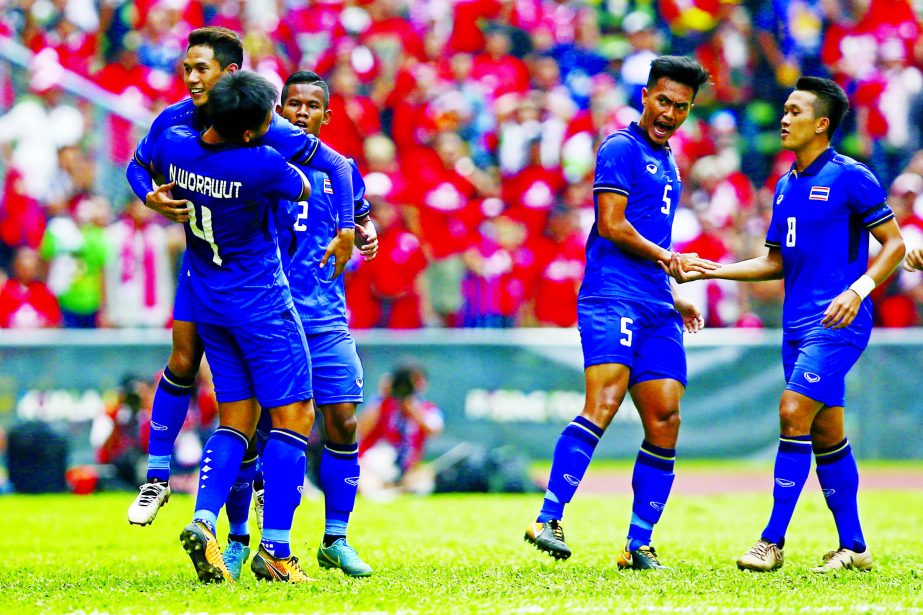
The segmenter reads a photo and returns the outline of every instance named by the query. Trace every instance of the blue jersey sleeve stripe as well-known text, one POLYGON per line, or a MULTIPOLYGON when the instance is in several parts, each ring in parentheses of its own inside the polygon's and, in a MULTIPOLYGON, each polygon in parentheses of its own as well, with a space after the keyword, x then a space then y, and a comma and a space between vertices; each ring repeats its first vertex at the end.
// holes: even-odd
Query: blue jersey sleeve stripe
POLYGON ((320 146, 320 141, 317 139, 313 139, 313 145, 302 160, 295 160, 302 166, 308 166, 313 159, 317 152, 320 146))
POLYGON ((629 194, 628 190, 624 189, 624 188, 607 185, 598 185, 593 188, 593 193, 606 192, 611 192, 620 194, 627 197, 629 194))
POLYGON ((889 210, 885 215, 865 224, 866 229, 870 229, 876 227, 884 223, 893 218, 894 218, 894 214, 889 210))
POLYGON ((764 243, 765 246, 771 248, 781 248, 781 243, 775 242, 771 242, 767 240, 764 243))

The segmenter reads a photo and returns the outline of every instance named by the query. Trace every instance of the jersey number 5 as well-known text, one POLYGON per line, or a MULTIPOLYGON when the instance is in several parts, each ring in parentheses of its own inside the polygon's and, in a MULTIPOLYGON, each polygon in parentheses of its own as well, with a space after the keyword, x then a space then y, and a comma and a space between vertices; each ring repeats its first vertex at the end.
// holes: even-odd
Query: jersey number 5
POLYGON ((794 247, 796 244, 796 217, 787 217, 787 230, 785 246, 789 247, 794 247))
POLYGON ((660 211, 666 215, 670 215, 671 206, 671 202, 670 193, 672 189, 672 184, 668 184, 664 186, 664 191, 662 199, 664 204, 660 211))
POLYGON ((633 319, 626 317, 622 317, 620 322, 621 326, 621 332, 626 336, 619 341, 621 345, 630 347, 632 342, 632 331, 630 327, 633 323, 633 319))
POLYGON ((219 248, 215 242, 212 224, 212 211, 207 207, 201 206, 202 215, 201 228, 199 227, 195 208, 193 202, 187 201, 189 204, 189 225, 193 235, 207 242, 211 247, 213 254, 213 262, 218 265, 222 265, 222 259, 219 254, 219 248))

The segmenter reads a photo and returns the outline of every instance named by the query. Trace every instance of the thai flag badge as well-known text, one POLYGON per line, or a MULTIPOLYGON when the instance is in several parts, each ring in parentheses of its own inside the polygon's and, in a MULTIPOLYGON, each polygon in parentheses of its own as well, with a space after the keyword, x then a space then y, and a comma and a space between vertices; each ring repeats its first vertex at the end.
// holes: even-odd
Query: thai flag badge
POLYGON ((813 186, 810 191, 809 200, 828 201, 830 192, 830 187, 822 186, 813 186))
POLYGON ((331 183, 329 178, 324 178, 323 191, 328 194, 333 194, 332 184, 331 183))

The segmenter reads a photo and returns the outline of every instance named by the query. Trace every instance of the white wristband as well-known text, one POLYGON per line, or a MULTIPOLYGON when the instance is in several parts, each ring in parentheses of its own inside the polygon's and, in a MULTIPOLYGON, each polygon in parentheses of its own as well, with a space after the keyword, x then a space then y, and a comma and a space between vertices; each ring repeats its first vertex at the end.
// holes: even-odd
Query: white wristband
POLYGON ((871 292, 875 289, 876 283, 872 277, 866 274, 862 274, 854 283, 850 285, 849 289, 857 293, 862 300, 866 299, 871 292))

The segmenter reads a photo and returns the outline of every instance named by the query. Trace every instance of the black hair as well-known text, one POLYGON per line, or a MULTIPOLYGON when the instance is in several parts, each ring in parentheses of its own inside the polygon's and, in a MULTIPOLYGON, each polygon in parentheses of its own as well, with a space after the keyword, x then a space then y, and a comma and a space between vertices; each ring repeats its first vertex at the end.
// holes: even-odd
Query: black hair
POLYGON ((708 81, 710 74, 695 60, 685 56, 672 56, 668 55, 655 58, 651 63, 651 68, 647 84, 648 89, 653 88, 661 78, 665 77, 671 80, 688 86, 693 89, 693 100, 700 87, 708 81))
POLYGON ((399 399, 403 399, 412 395, 416 392, 415 378, 414 369, 404 366, 396 369, 393 373, 391 379, 391 391, 393 396, 399 399))
POLYGON ((195 46, 205 46, 212 49, 214 56, 222 70, 226 69, 230 64, 235 64, 241 68, 243 64, 243 45, 241 40, 235 32, 227 28, 215 26, 197 28, 191 32, 188 38, 187 50, 195 46))
POLYGON ((845 91, 835 82, 829 79, 811 76, 803 76, 797 80, 795 89, 812 93, 817 98, 813 108, 815 118, 828 117, 829 125, 827 132, 828 137, 832 138, 835 132, 842 122, 849 109, 849 102, 845 91))
POLYGON ((212 125, 222 138, 229 140, 239 140, 246 130, 258 130, 274 107, 278 95, 273 85, 260 75, 250 71, 237 71, 220 78, 209 93, 207 105, 212 125))
POLYGON ((323 98, 324 110, 326 111, 329 105, 330 94, 328 85, 317 73, 310 71, 297 71, 289 76, 286 80, 281 93, 281 104, 284 106, 287 99, 290 85, 304 84, 315 85, 320 88, 324 94, 323 98))

